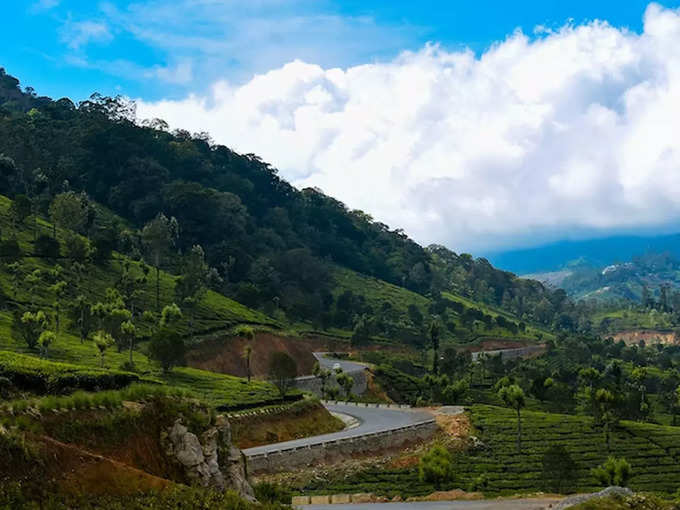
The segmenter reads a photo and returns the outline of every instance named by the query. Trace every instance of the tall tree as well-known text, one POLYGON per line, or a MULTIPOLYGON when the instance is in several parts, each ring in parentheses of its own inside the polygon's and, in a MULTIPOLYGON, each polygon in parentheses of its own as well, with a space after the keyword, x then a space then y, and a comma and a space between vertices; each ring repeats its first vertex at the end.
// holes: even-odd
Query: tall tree
POLYGON ((59 227, 77 233, 81 232, 87 223, 88 219, 88 201, 86 196, 72 191, 67 192, 56 195, 49 208, 49 212, 53 226, 53 237, 56 238, 56 228, 59 227))
POLYGON ((295 361, 288 353, 280 351, 272 353, 269 360, 268 374, 272 382, 279 390, 281 397, 285 397, 288 391, 294 384, 297 373, 297 365, 295 361))
POLYGON ((193 330, 194 316, 196 309, 207 289, 209 268, 205 261, 205 254, 203 248, 199 245, 194 245, 190 251, 184 258, 183 263, 182 274, 175 283, 175 294, 181 304, 183 304, 185 309, 190 311, 189 324, 193 330))
POLYGON ((433 352, 433 356, 432 373, 436 375, 437 373, 438 375, 440 338, 441 330, 439 318, 435 316, 436 317, 432 317, 429 329, 429 335, 433 352))
POLYGON ((160 267, 164 259, 170 251, 178 237, 179 229, 176 219, 166 217, 163 213, 159 213, 155 218, 145 225, 142 231, 142 239, 148 254, 156 271, 156 308, 157 314, 160 310, 160 267))
POLYGON ((524 392, 521 387, 515 384, 502 387, 499 392, 500 397, 506 405, 516 410, 517 416, 517 447, 518 453, 521 453, 522 426, 521 423, 521 410, 526 404, 524 392))

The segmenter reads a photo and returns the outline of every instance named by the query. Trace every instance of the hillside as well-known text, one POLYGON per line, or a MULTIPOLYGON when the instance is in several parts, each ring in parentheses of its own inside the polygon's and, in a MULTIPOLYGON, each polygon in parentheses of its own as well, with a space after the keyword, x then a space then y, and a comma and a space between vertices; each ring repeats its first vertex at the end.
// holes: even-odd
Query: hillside
MULTIPOLYGON (((151 260, 138 232, 161 213, 174 220, 180 233, 174 248, 185 254, 198 244, 204 249, 206 261, 222 282, 213 289, 245 305, 291 323, 311 323, 323 329, 355 330, 363 314, 336 313, 341 295, 332 277, 336 266, 398 286, 437 302, 442 290, 507 310, 521 321, 561 327, 578 321, 574 307, 559 293, 492 267, 486 260, 458 254, 439 246, 422 248, 401 231, 375 221, 365 212, 348 209, 344 204, 314 189, 297 190, 278 176, 276 170, 252 154, 241 155, 212 142, 205 133, 169 132, 162 120, 141 124, 136 121, 134 105, 120 98, 94 96, 76 106, 66 98, 56 101, 21 90, 18 81, 3 71, 0 83, 0 149, 2 170, 0 192, 11 197, 26 196, 32 209, 47 217, 53 198, 67 190, 86 193, 91 201, 115 216, 105 225, 85 225, 80 228, 98 249, 114 249, 133 258, 151 260)), ((175 253, 160 258, 160 266, 175 273, 180 263, 175 253)), ((421 308, 422 299, 416 298, 413 305, 421 308)))

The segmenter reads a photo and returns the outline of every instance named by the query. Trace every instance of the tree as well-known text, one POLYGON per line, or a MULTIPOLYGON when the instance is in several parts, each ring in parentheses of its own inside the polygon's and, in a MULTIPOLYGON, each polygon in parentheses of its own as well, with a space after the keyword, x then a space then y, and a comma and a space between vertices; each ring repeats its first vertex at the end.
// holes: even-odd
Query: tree
POLYGON ((87 224, 89 204, 86 196, 72 191, 67 192, 56 195, 49 207, 49 214, 53 224, 53 237, 56 238, 56 229, 57 227, 77 233, 81 231, 87 224))
POLYGON ((611 430, 618 424, 618 416, 616 410, 616 396, 608 390, 604 389, 599 389, 594 392, 593 401, 594 399, 594 412, 595 424, 603 427, 607 449, 611 452, 610 441, 611 430))
POLYGON ((155 218, 145 225, 142 231, 142 241, 151 259, 153 265, 156 271, 156 311, 160 311, 160 267, 163 260, 174 244, 178 236, 179 227, 175 218, 167 218, 163 213, 159 213, 155 218))
POLYGON ((453 466, 453 462, 451 454, 443 445, 436 445, 421 457, 419 465, 419 471, 420 481, 427 482, 434 484, 437 490, 441 489, 443 484, 452 481, 454 477, 453 466))
POLYGON ((517 447, 518 453, 521 453, 521 439, 522 435, 521 420, 521 410, 525 405, 525 394, 521 387, 515 384, 503 387, 499 391, 499 396, 506 405, 516 410, 517 416, 517 447))
POLYGON ((176 366, 183 362, 185 354, 185 345, 183 339, 177 332, 167 328, 161 328, 153 334, 149 347, 149 357, 159 362, 164 372, 168 373, 176 366))
POLYGON ((54 343, 57 339, 57 335, 52 331, 46 330, 41 333, 39 339, 39 344, 41 349, 41 353, 43 357, 48 358, 48 350, 50 345, 54 343))
POLYGON ((244 347, 242 355, 246 362, 246 366, 247 376, 248 383, 250 383, 252 374, 251 363, 253 352, 252 340, 254 339, 255 335, 253 328, 245 325, 241 325, 235 331, 236 335, 247 340, 248 343, 244 347))
POLYGON ((344 391, 347 399, 349 400, 351 397, 351 391, 354 384, 354 379, 345 372, 340 372, 336 377, 337 382, 344 391))
POLYGON ((331 376, 331 371, 323 368, 317 360, 313 368, 313 374, 320 380, 321 384, 321 397, 324 398, 326 397, 326 387, 327 383, 331 376))
POLYGON ((78 330, 81 343, 83 343, 89 336, 95 327, 95 317, 92 312, 92 306, 83 295, 79 295, 69 307, 68 314, 71 323, 76 325, 78 330))
POLYGON ((455 383, 445 386, 442 392, 443 403, 449 405, 459 403, 469 389, 469 384, 467 380, 460 380, 455 383))
POLYGON ((282 398, 285 397, 288 391, 294 384, 297 373, 297 365, 295 361, 290 355, 281 351, 272 353, 269 360, 268 374, 270 379, 278 389, 282 398))
POLYGON ((632 471, 630 464, 623 458, 618 458, 610 456, 605 463, 598 467, 591 470, 591 474, 603 485, 608 486, 625 486, 630 478, 632 471))
POLYGON ((175 287, 175 294, 179 301, 192 311, 192 315, 189 321, 191 327, 193 324, 193 312, 207 290, 207 284, 209 268, 205 261, 205 254, 201 245, 194 245, 188 255, 184 258, 183 273, 176 282, 175 287))
POLYGON ((18 311, 14 313, 12 325, 12 336, 24 340, 30 349, 34 349, 39 343, 41 334, 49 328, 49 320, 44 311, 40 310, 36 312, 26 312, 22 314, 18 311))
POLYGON ((54 293, 55 297, 54 305, 55 311, 55 330, 57 337, 60 332, 61 320, 61 316, 63 300, 66 294, 67 287, 67 283, 64 281, 59 281, 50 287, 50 290, 54 293))
POLYGON ((149 356, 160 363, 163 370, 166 373, 179 364, 183 363, 186 349, 184 341, 174 327, 181 318, 182 314, 178 306, 174 302, 170 305, 166 305, 162 310, 158 328, 152 337, 149 347, 149 356))
POLYGON ((32 201, 25 195, 19 194, 14 197, 9 212, 12 220, 14 229, 17 230, 19 226, 24 223, 27 218, 31 215, 32 209, 32 201))
POLYGON ((438 372, 439 355, 440 337, 440 326, 438 317, 433 317, 429 329, 429 335, 433 352, 433 358, 432 373, 436 375, 438 372))
POLYGON ((134 367, 133 352, 137 336, 136 328, 134 324, 129 320, 122 322, 120 329, 123 342, 127 342, 129 347, 129 366, 134 367))
POLYGON ((551 492, 562 493, 568 492, 572 489, 577 477, 577 466, 570 454, 562 445, 554 445, 546 450, 542 458, 542 481, 546 490, 551 492))
POLYGON ((93 338, 95 345, 99 351, 101 368, 104 368, 105 356, 105 352, 110 346, 114 344, 114 340, 112 336, 108 333, 100 330, 96 332, 93 338))

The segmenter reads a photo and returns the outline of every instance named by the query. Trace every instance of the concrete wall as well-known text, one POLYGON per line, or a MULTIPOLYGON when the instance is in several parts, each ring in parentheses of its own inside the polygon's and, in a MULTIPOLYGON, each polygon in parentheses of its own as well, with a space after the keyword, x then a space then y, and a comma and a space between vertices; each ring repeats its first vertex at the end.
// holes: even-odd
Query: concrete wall
POLYGON ((473 362, 478 361, 480 356, 483 355, 490 357, 496 356, 500 354, 503 360, 509 360, 531 355, 545 350, 545 345, 534 345, 518 348, 473 352, 471 357, 473 362))
POLYGON ((383 451, 402 447, 415 442, 426 440, 432 437, 437 429, 435 419, 429 419, 415 424, 386 431, 361 435, 299 447, 283 449, 272 452, 247 456, 248 473, 270 473, 291 470, 301 466, 310 466, 322 463, 332 463, 341 461, 350 457, 371 454, 376 454, 383 451))
MULTIPOLYGON (((321 383, 320 379, 314 376, 304 376, 296 379, 296 387, 301 390, 310 392, 318 396, 321 396, 321 383)), ((354 381, 352 389, 352 393, 356 395, 362 395, 367 391, 368 377, 367 370, 363 370, 347 372, 345 373, 352 377, 354 381)), ((335 386, 338 386, 334 372, 326 383, 327 388, 335 386)))

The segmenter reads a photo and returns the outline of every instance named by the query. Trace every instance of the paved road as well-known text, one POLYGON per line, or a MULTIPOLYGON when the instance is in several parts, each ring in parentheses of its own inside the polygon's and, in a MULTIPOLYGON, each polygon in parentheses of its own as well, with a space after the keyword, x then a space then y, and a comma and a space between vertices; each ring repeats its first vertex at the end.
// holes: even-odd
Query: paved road
POLYGON ((536 510, 549 508, 549 505, 557 503, 560 499, 541 498, 543 499, 498 499, 467 501, 429 502, 393 503, 352 504, 316 505, 306 505, 298 508, 305 510, 536 510))
POLYGON ((244 450, 245 455, 248 456, 280 450, 279 449, 319 444, 328 441, 389 430, 413 424, 433 418, 431 414, 425 411, 402 409, 404 410, 363 407, 339 404, 325 404, 326 408, 332 412, 349 415, 360 421, 360 426, 334 433, 256 447, 244 450))
POLYGON ((344 372, 350 373, 354 372, 363 371, 366 367, 365 365, 357 362, 343 360, 326 357, 328 353, 320 352, 312 353, 318 361, 321 367, 328 369, 332 369, 334 364, 338 363, 344 372))

